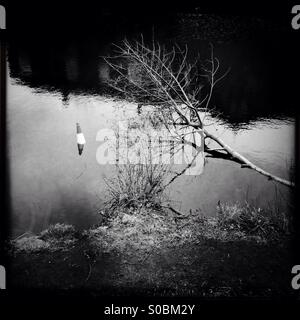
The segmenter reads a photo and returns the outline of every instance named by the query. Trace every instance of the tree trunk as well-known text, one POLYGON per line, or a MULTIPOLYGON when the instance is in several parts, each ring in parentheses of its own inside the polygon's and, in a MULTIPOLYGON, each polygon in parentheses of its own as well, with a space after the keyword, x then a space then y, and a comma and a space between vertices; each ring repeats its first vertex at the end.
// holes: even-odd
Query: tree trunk
POLYGON ((213 140, 219 144, 223 149, 234 158, 238 160, 243 164, 244 164, 244 167, 250 168, 269 178, 270 180, 274 180, 282 184, 290 187, 294 187, 295 185, 294 183, 290 181, 276 176, 266 171, 255 165, 250 161, 227 145, 224 141, 210 133, 207 130, 203 129, 205 136, 213 140))

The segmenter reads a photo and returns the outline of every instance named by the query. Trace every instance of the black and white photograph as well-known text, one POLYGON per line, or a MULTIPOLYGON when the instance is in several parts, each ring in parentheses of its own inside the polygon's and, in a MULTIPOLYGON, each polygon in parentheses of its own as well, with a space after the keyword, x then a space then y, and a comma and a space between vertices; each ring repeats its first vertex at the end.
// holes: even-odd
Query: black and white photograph
POLYGON ((300 261, 296 255, 299 236, 297 209, 298 143, 299 75, 300 3, 277 5, 267 11, 253 5, 248 8, 212 5, 200 0, 178 4, 142 2, 117 4, 113 2, 85 3, 56 5, 48 0, 35 5, 0 3, 1 47, 1 157, 3 210, 1 234, 0 291, 42 294, 51 292, 62 298, 72 296, 99 299, 133 297, 130 303, 107 303, 99 309, 99 316, 188 315, 198 314, 202 301, 278 301, 299 302, 300 276, 300 261), (154 298, 160 301, 141 309, 134 297, 142 299, 154 298), (179 298, 192 299, 193 303, 184 303, 179 298))

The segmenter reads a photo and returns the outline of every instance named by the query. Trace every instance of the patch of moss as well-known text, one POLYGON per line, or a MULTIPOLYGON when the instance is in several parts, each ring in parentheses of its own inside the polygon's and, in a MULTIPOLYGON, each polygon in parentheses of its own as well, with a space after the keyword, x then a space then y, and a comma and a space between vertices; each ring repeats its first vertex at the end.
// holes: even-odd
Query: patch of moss
POLYGON ((18 252, 22 251, 24 252, 33 253, 42 251, 49 250, 50 244, 47 242, 43 240, 39 239, 40 238, 36 236, 33 236, 29 237, 25 237, 20 239, 13 242, 13 246, 16 251, 18 252))
POLYGON ((12 246, 16 252, 20 252, 35 253, 45 251, 51 251, 64 250, 68 249, 75 244, 78 238, 78 232, 73 226, 64 224, 57 224, 49 226, 46 230, 41 232, 39 236, 29 236, 25 237, 12 241, 12 246))
POLYGON ((77 238, 78 233, 74 227, 75 226, 65 224, 61 224, 57 223, 57 224, 49 226, 46 230, 42 231, 39 237, 41 239, 47 241, 64 241, 73 240, 77 238))

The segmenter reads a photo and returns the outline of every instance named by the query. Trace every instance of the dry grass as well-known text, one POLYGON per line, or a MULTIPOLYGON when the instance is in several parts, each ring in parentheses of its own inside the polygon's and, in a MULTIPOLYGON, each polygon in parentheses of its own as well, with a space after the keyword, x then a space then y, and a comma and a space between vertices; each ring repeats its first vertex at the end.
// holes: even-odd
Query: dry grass
POLYGON ((217 217, 205 217, 198 211, 193 211, 184 219, 178 219, 164 210, 155 210, 151 207, 125 208, 116 211, 114 216, 107 220, 105 224, 95 229, 88 230, 85 233, 98 250, 108 252, 118 252, 124 254, 131 254, 141 252, 147 252, 158 249, 175 248, 184 245, 196 245, 207 239, 216 240, 223 242, 240 240, 249 241, 253 241, 257 243, 265 243, 271 241, 278 241, 287 235, 289 231, 288 226, 288 221, 284 214, 281 216, 275 215, 270 212, 245 204, 237 203, 233 205, 227 204, 219 204, 217 208, 217 217))
POLYGON ((63 224, 56 224, 49 226, 49 228, 41 232, 40 235, 36 236, 25 237, 12 241, 13 248, 18 252, 37 253, 43 251, 49 251, 66 250, 75 244, 79 236, 79 232, 75 230, 74 226, 63 224))
MULTIPOLYGON (((193 211, 186 219, 178 219, 162 210, 155 210, 150 207, 125 207, 116 210, 115 214, 102 225, 80 233, 80 239, 72 226, 62 225, 51 226, 38 236, 19 239, 13 243, 17 249, 13 261, 16 286, 33 288, 86 289, 90 292, 102 294, 126 296, 130 294, 150 296, 197 296, 209 298, 232 297, 268 297, 276 295, 283 295, 290 290, 289 281, 284 272, 288 266, 288 249, 286 240, 268 245, 267 233, 253 232, 252 228, 246 228, 244 222, 249 227, 254 214, 256 221, 262 213, 258 208, 244 209, 242 204, 224 205, 218 207, 218 216, 214 218, 205 217, 198 211, 193 211)), ((267 224, 273 221, 265 218, 263 228, 268 231, 267 224)))
POLYGON ((263 209, 252 205, 246 202, 244 204, 238 203, 232 205, 225 203, 223 204, 219 203, 217 210, 217 222, 219 227, 224 230, 237 230, 251 236, 258 236, 265 239, 272 240, 278 239, 290 232, 290 222, 286 214, 278 210, 263 209))
POLYGON ((164 179, 168 173, 168 167, 160 164, 134 164, 120 165, 116 166, 117 172, 116 177, 109 179, 104 179, 107 187, 107 200, 105 203, 105 213, 109 216, 120 210, 125 209, 146 207, 148 208, 159 209, 162 201, 162 188, 164 179))
POLYGON ((185 219, 179 219, 170 212, 161 208, 154 208, 152 203, 145 207, 143 198, 131 203, 126 199, 120 208, 115 208, 113 213, 98 227, 80 233, 72 226, 61 224, 57 224, 50 227, 37 236, 26 237, 13 241, 14 250, 32 253, 46 251, 67 250, 73 246, 81 236, 87 237, 93 249, 100 252, 115 252, 127 255, 138 254, 150 252, 159 249, 175 248, 184 245, 196 245, 207 239, 216 240, 223 242, 241 240, 263 243, 282 240, 290 234, 289 220, 284 213, 273 212, 252 206, 248 203, 236 203, 232 205, 226 203, 217 205, 217 217, 205 217, 198 211, 192 211, 185 219))

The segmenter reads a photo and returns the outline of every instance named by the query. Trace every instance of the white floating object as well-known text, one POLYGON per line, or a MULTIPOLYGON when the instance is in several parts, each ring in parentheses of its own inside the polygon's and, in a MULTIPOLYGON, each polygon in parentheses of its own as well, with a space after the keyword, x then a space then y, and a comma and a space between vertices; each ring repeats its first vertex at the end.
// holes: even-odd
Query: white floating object
POLYGON ((6 273, 5 269, 1 264, 0 266, 0 289, 6 289, 6 273))
POLYGON ((83 151, 84 145, 86 142, 85 138, 81 130, 81 128, 79 124, 80 123, 76 123, 77 137, 77 143, 79 155, 81 155, 83 151))

